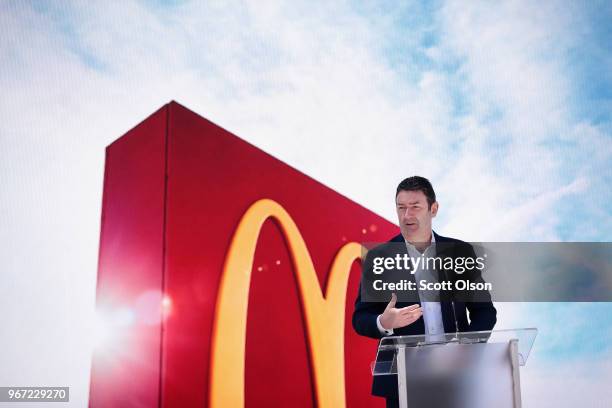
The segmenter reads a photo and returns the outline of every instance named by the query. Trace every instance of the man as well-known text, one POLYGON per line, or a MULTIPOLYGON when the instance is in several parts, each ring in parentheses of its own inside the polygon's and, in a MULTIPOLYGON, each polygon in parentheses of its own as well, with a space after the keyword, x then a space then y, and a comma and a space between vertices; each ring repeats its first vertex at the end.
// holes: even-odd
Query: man
MULTIPOLYGON (((361 300, 361 287, 356 300, 352 321, 354 330, 361 335, 378 339, 392 335, 422 335, 433 336, 460 331, 472 331, 491 330, 496 322, 496 311, 487 292, 484 297, 480 294, 478 301, 438 298, 436 302, 422 299, 418 302, 398 302, 394 293, 389 303, 369 302, 361 300)), ((441 236, 432 231, 432 219, 436 216, 439 207, 432 184, 425 177, 413 176, 402 181, 398 186, 396 192, 396 207, 401 233, 388 242, 405 244, 408 253, 413 259, 421 255, 430 256, 435 249, 431 244, 442 245, 451 249, 451 257, 475 256, 473 248, 468 244, 458 240, 441 236)), ((387 407, 398 406, 397 376, 393 375, 374 376, 372 395, 386 397, 387 407)), ((479 274, 464 274, 463 278, 467 278, 473 281, 483 281, 479 274)), ((375 247, 366 258, 366 264, 371 253, 377 251, 375 247)), ((416 277, 424 271, 417 270, 416 277)))

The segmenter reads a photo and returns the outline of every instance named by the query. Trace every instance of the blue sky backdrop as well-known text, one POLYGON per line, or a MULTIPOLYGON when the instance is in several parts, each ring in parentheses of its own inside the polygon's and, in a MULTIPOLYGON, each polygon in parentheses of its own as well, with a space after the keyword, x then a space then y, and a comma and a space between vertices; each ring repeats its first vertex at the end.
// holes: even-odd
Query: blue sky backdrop
MULTIPOLYGON (((186 2, 180 1, 70 2, 7 2, 0 3, 0 116, 0 255, 5 283, 0 287, 0 306, 7 312, 0 344, 0 385, 70 384, 72 406, 86 406, 103 170, 104 147, 170 99, 177 101, 395 223, 393 196, 396 184, 405 176, 419 174, 432 179, 442 205, 434 228, 441 234, 476 241, 609 241, 612 228, 612 3, 606 1, 418 2, 186 2)), ((587 304, 499 304, 499 328, 536 326, 541 330, 530 360, 522 372, 525 407, 601 406, 612 399, 612 306, 607 303, 587 304)))

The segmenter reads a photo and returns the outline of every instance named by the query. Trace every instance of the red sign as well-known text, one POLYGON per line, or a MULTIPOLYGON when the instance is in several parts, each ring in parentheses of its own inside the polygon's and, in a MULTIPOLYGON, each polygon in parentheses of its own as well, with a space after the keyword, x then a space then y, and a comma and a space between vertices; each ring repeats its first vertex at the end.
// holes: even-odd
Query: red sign
POLYGON ((397 233, 397 227, 368 210, 178 104, 171 101, 107 148, 104 187, 97 298, 101 343, 94 354, 90 395, 90 407, 292 406, 371 406, 385 402, 370 396, 371 380, 370 364, 375 355, 376 342, 354 334, 350 320, 359 283, 360 242, 385 240, 397 233))

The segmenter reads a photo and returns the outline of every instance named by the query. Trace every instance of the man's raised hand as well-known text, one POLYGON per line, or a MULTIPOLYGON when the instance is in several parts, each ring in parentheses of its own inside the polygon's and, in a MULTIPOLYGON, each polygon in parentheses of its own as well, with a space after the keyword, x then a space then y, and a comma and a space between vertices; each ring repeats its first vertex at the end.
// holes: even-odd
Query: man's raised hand
POLYGON ((407 326, 413 323, 421 317, 422 313, 421 307, 417 304, 401 308, 395 308, 397 297, 394 292, 391 299, 380 318, 380 323, 384 329, 389 330, 407 326))

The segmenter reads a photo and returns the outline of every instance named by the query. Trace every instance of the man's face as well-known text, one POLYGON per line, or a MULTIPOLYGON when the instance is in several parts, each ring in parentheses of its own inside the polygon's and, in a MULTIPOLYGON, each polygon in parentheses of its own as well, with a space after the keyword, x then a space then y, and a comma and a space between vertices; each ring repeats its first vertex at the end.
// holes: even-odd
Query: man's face
POLYGON ((438 208, 438 203, 434 202, 430 209, 426 197, 422 191, 402 191, 397 194, 396 201, 396 209, 402 234, 405 238, 415 242, 425 242, 430 236, 432 225, 432 219, 436 216, 438 208))

